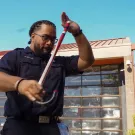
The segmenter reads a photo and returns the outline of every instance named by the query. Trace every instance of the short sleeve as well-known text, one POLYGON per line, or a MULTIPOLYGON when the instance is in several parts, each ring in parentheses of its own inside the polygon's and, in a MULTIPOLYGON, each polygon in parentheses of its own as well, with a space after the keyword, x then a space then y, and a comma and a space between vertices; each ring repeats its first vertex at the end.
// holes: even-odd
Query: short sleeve
POLYGON ((16 60, 16 51, 14 50, 15 51, 11 51, 4 55, 0 60, 0 72, 4 72, 11 75, 16 75, 16 63, 17 65, 16 60))
POLYGON ((79 56, 73 56, 69 57, 64 57, 64 64, 66 72, 66 76, 80 74, 84 72, 80 71, 79 72, 78 66, 78 62, 79 56))

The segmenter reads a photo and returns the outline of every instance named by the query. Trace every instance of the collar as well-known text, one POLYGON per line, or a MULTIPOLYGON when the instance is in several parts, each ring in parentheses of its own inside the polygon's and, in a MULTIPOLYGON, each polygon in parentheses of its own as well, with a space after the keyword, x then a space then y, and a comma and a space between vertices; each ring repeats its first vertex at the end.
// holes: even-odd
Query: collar
POLYGON ((26 54, 32 53, 30 54, 32 54, 36 57, 38 57, 44 60, 47 60, 48 61, 51 55, 50 53, 50 55, 46 54, 41 56, 37 56, 31 49, 28 45, 24 50, 26 54))
POLYGON ((26 54, 27 53, 33 53, 34 55, 34 53, 28 45, 24 50, 26 54))

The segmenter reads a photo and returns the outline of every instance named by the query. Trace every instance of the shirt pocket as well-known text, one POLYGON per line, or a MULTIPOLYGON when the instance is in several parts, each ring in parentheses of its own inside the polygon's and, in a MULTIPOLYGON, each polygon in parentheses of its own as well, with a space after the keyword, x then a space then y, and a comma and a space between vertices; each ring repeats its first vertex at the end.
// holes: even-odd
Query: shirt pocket
POLYGON ((20 76, 23 78, 29 79, 30 81, 30 79, 39 80, 39 79, 41 75, 41 69, 42 71, 41 67, 40 60, 39 60, 35 58, 31 59, 25 58, 21 60, 20 72, 20 76))
POLYGON ((54 90, 58 90, 59 88, 59 87, 63 81, 63 74, 64 70, 63 65, 59 64, 52 64, 52 65, 49 72, 48 73, 48 74, 45 80, 44 87, 48 92, 53 92, 54 90))
POLYGON ((52 79, 50 80, 55 80, 53 79, 57 80, 58 78, 58 80, 61 79, 62 79, 63 71, 63 65, 59 64, 52 64, 52 65, 48 74, 48 78, 52 79))

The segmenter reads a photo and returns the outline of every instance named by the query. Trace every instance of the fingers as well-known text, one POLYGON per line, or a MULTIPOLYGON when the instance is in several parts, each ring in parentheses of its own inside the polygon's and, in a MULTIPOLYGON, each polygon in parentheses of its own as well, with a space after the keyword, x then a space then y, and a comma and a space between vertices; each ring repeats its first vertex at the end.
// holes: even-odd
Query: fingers
POLYGON ((42 101, 44 99, 42 99, 45 94, 45 92, 41 86, 36 82, 35 84, 34 82, 34 86, 33 84, 32 88, 29 89, 30 93, 34 96, 32 97, 35 97, 37 101, 38 100, 42 101))
POLYGON ((38 100, 39 101, 43 101, 43 95, 45 94, 42 94, 46 92, 39 92, 41 93, 37 92, 30 92, 35 90, 32 89, 30 90, 25 92, 25 95, 32 101, 38 100))
POLYGON ((67 22, 65 21, 69 20, 69 17, 67 16, 65 12, 63 12, 61 18, 63 22, 67 22))
POLYGON ((44 100, 42 99, 45 94, 45 92, 42 87, 43 86, 39 85, 37 81, 32 80, 28 80, 26 81, 22 81, 22 84, 21 82, 18 92, 19 90, 19 93, 24 95, 30 99, 32 101, 38 100, 40 101, 44 100))
POLYGON ((37 99, 35 100, 42 101, 43 101, 42 97, 40 95, 37 94, 33 96, 37 99))
POLYGON ((63 12, 61 16, 62 27, 63 26, 64 26, 67 21, 70 21, 69 17, 67 16, 65 12, 63 12))
POLYGON ((27 90, 26 93, 25 93, 29 100, 34 101, 37 99, 29 92, 27 90))

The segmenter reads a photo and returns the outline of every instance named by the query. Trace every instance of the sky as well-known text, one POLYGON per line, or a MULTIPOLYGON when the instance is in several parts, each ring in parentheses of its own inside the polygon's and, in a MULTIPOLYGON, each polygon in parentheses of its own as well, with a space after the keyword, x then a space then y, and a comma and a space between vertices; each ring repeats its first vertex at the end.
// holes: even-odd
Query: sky
MULTIPOLYGON (((28 34, 30 26, 35 22, 39 20, 49 20, 55 23, 57 28, 57 38, 59 38, 64 28, 61 25, 61 19, 60 17, 62 12, 66 12, 70 19, 78 23, 89 41, 97 40, 101 40, 113 38, 118 38, 129 37, 132 43, 135 43, 135 0, 0 0, 0 51, 7 50, 11 50, 15 48, 24 48, 29 45, 27 43, 29 40, 29 36, 28 34)), ((74 43, 75 41, 71 34, 67 33, 64 39, 63 43, 74 43)))

